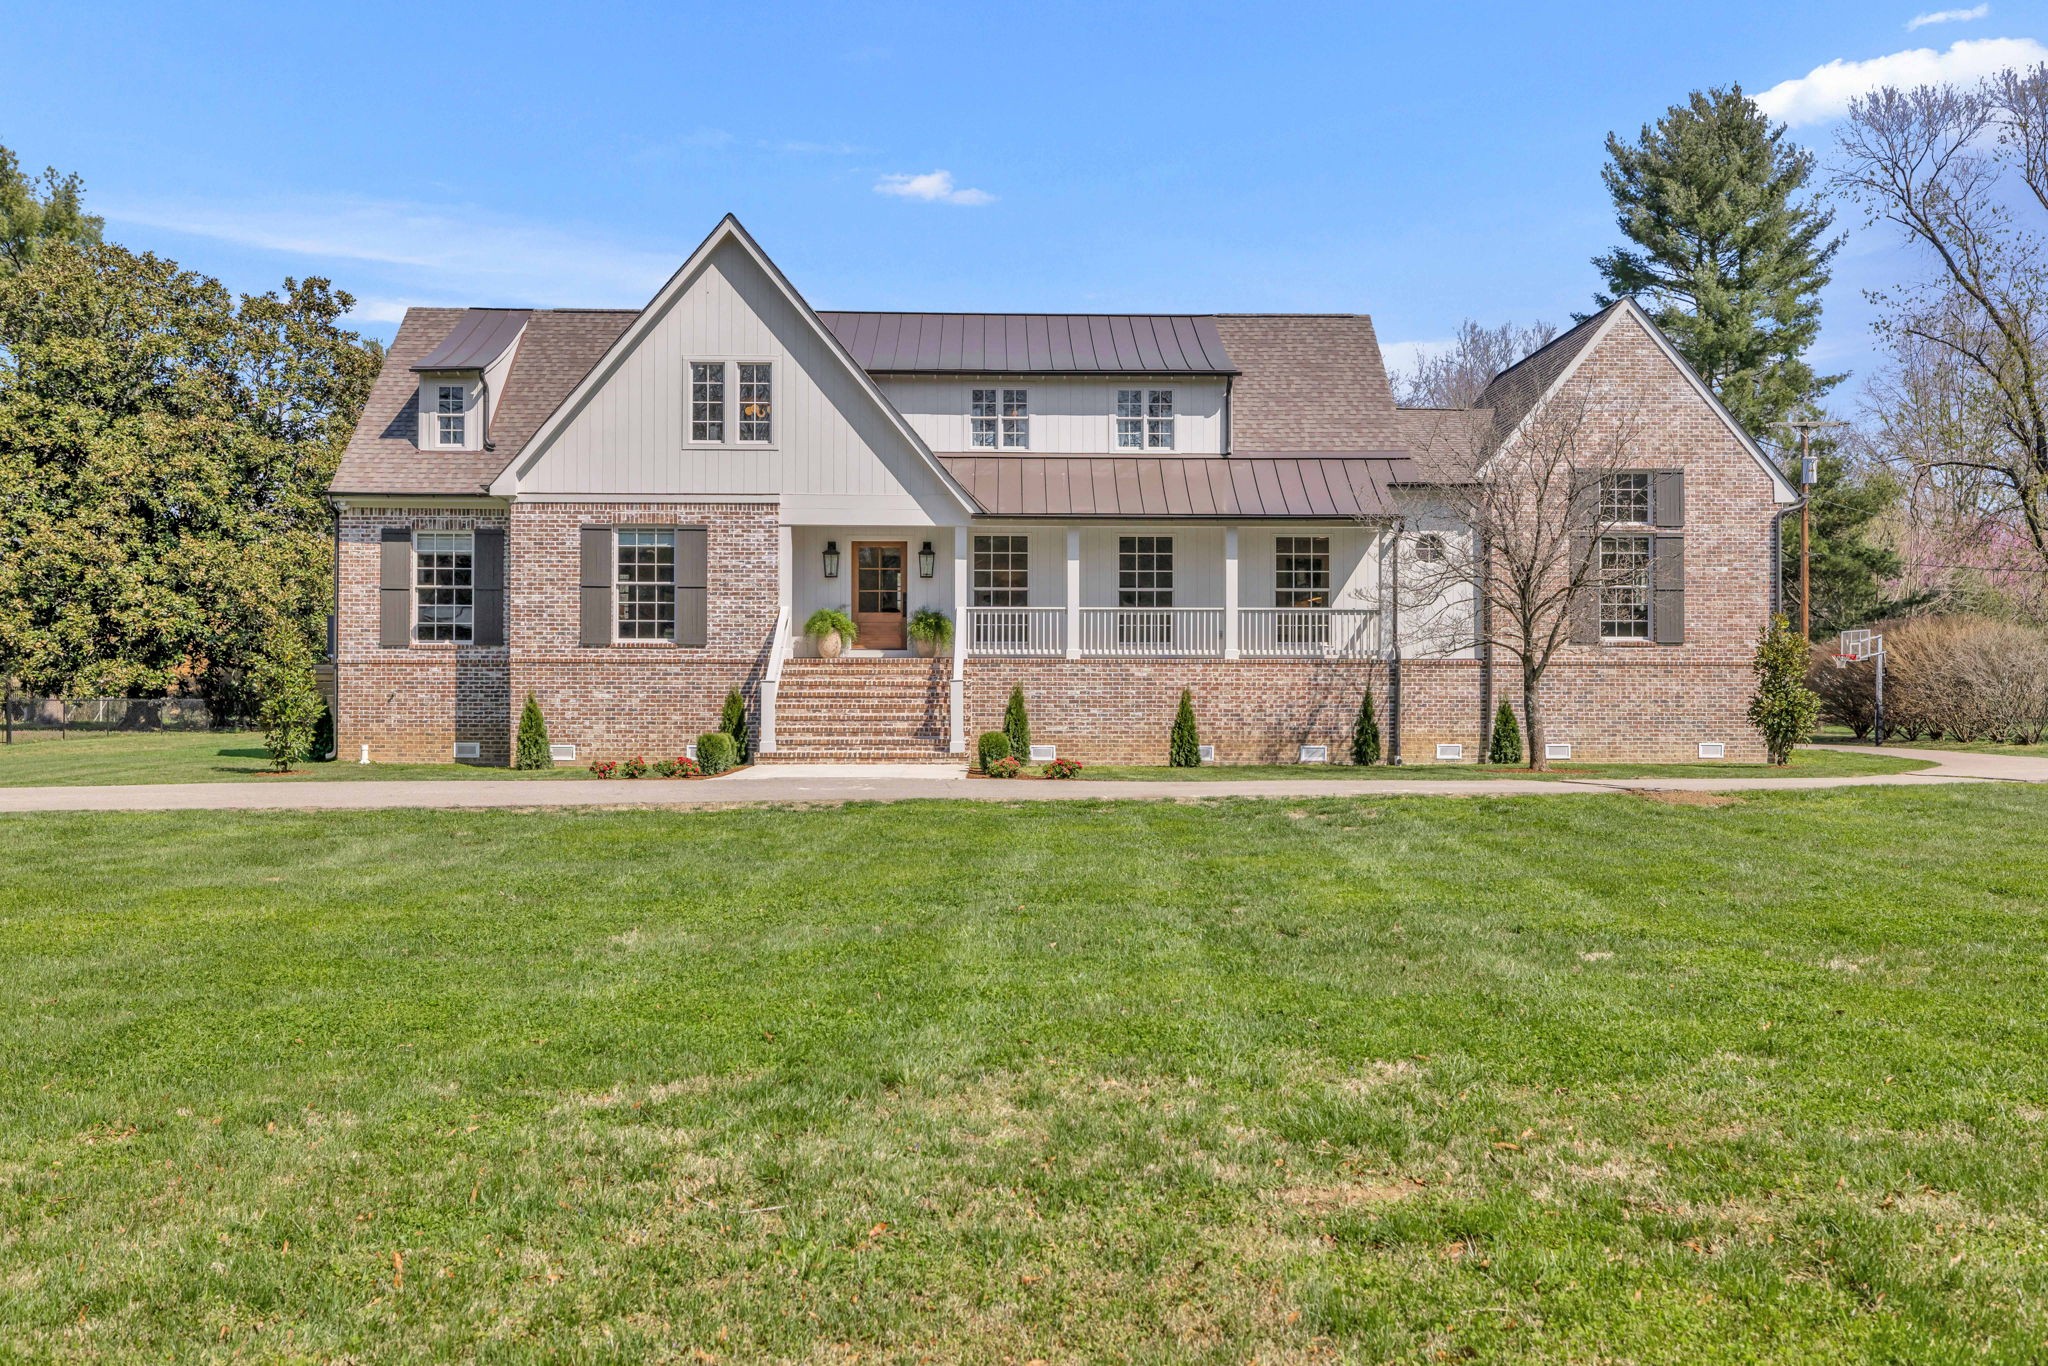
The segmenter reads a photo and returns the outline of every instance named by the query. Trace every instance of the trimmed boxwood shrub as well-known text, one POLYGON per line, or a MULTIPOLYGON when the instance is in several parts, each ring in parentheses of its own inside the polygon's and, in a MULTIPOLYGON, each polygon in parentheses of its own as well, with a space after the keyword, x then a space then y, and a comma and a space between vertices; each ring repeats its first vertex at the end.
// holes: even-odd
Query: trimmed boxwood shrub
POLYGON ((978 766, 984 774, 990 773, 993 762, 1012 757, 1012 748, 1008 737, 1003 731, 991 731, 980 734, 977 744, 977 754, 978 766))
POLYGON ((698 763, 702 772, 707 776, 714 776, 732 769, 737 763, 735 748, 732 737, 721 730, 700 735, 696 742, 698 763))
POLYGON ((1198 767, 1201 763, 1198 732, 1189 689, 1183 688, 1170 737, 1169 757, 1170 765, 1176 767, 1198 767))
POLYGON ((1522 739, 1516 716, 1509 702, 1503 698, 1494 719, 1488 754, 1488 762, 1497 765, 1519 765, 1523 758, 1522 739))

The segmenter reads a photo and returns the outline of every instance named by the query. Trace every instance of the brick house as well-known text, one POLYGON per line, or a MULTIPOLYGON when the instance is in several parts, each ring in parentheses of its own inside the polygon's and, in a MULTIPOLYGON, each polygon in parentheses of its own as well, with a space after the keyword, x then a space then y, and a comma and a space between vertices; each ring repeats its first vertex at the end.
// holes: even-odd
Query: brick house
MULTIPOLYGON (((507 763, 520 703, 538 697, 555 741, 585 759, 675 753, 713 724, 730 687, 746 694, 762 760, 952 759, 1025 688, 1036 739, 1082 761, 1160 762, 1183 686, 1221 763, 1293 761, 1318 744, 1340 757, 1362 689, 1376 690, 1391 752, 1410 763, 1477 758, 1497 700, 1520 688, 1478 633, 1470 583, 1415 604, 1396 591, 1403 565, 1430 561, 1471 534, 1447 508, 1427 437, 1447 414, 1396 407, 1370 319, 1359 315, 1100 316, 818 313, 728 216, 643 310, 410 309, 331 485, 338 516, 333 671, 339 754, 388 761, 507 763), (823 659, 803 623, 823 607, 846 610, 860 626, 854 649, 823 659), (905 623, 927 607, 955 623, 954 647, 929 660, 912 653, 905 623)), ((1638 309, 1624 302, 1599 313, 1496 379, 1480 401, 1504 433, 1567 384, 1597 382, 1626 397, 1645 434, 1642 526, 1642 582, 1600 587, 1599 630, 1578 636, 1544 681, 1549 740, 1580 760, 1761 759, 1762 744, 1744 719, 1752 641, 1774 603, 1777 521, 1797 495, 1638 309)))

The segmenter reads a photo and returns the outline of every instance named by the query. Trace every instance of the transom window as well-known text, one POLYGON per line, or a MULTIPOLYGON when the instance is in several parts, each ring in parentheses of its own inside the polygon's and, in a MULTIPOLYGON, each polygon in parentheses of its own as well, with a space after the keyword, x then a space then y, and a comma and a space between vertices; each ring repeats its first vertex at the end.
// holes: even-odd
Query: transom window
POLYGON ((675 640, 676 634, 675 534, 673 530, 622 529, 617 532, 617 589, 618 635, 620 639, 675 640))
POLYGON ((1025 607, 1028 603, 1028 538, 1021 535, 975 536, 973 546, 973 605, 983 607, 1025 607))
POLYGON ((1297 536, 1281 535, 1275 541, 1275 606, 1279 608, 1327 608, 1330 604, 1330 561, 1329 538, 1325 536, 1297 536))
POLYGON ((461 447, 465 443, 466 431, 465 388, 460 384, 444 384, 436 386, 436 443, 445 447, 461 447))
POLYGON ((1119 449, 1137 448, 1172 449, 1174 445, 1174 397, 1171 389, 1118 389, 1117 394, 1116 442, 1119 449))
POLYGON ((1640 536, 1610 536, 1601 538, 1598 549, 1600 635, 1605 639, 1649 639, 1651 626, 1650 565, 1650 540, 1640 536))
POLYGON ((771 411, 772 407, 772 387, 771 364, 742 362, 739 366, 739 418, 738 441, 769 443, 772 439, 771 411))
POLYGON ((690 366, 691 378, 691 440, 695 442, 723 443, 725 439, 725 367, 723 362, 692 362, 690 366))
POLYGON ((416 638, 421 641, 469 642, 473 639, 473 536, 466 532, 422 532, 415 535, 416 597, 416 638))
POLYGON ((1028 391, 1024 389, 977 389, 970 391, 970 438, 972 446, 988 448, 1000 447, 1026 449, 1029 445, 1028 391))
POLYGON ((1623 473, 1602 476, 1600 488, 1600 515, 1602 523, 1626 525, 1647 525, 1652 521, 1651 478, 1647 473, 1623 473))

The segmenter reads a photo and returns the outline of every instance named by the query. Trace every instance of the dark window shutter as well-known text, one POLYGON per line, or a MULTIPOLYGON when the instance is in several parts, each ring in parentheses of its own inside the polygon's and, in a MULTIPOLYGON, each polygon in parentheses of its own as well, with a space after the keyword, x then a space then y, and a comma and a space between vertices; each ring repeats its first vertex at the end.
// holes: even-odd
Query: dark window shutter
POLYGON ((380 568, 380 647, 402 648, 410 645, 411 635, 413 558, 412 535, 410 528, 392 527, 382 529, 380 568))
POLYGON ((614 641, 613 590, 615 569, 613 529, 607 526, 585 526, 581 532, 581 645, 597 647, 608 646, 614 641))
POLYGON ((1682 471, 1657 471, 1652 477, 1652 503, 1654 523, 1659 528, 1675 529, 1683 527, 1685 520, 1684 476, 1682 471))
POLYGON ((1683 645, 1685 641, 1685 592, 1684 537, 1660 535, 1652 538, 1652 626, 1656 643, 1666 645, 1683 645))
POLYGON ((1577 572, 1584 567, 1583 589, 1568 603, 1567 608, 1571 615, 1568 625, 1568 639, 1571 644, 1598 645, 1600 641, 1599 594, 1600 578, 1596 547, 1590 536, 1582 533, 1573 535, 1567 572, 1577 572))
POLYGON ((705 527, 677 527, 676 533, 677 643, 687 647, 705 647, 708 637, 708 535, 705 527))
POLYGON ((473 643, 479 646, 503 646, 506 642, 505 599, 506 562, 506 536, 504 530, 497 528, 477 528, 473 534, 473 643))

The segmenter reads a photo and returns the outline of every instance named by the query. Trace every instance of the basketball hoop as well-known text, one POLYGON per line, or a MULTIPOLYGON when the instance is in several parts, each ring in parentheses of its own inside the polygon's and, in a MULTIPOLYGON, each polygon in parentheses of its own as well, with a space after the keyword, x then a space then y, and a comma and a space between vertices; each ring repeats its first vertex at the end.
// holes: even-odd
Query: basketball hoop
POLYGON ((1845 671, 1850 664, 1870 660, 1875 661, 1873 698, 1874 704, 1873 736, 1875 744, 1882 746, 1884 733, 1884 642, 1882 634, 1863 628, 1841 631, 1838 638, 1838 649, 1832 657, 1836 667, 1845 671))

